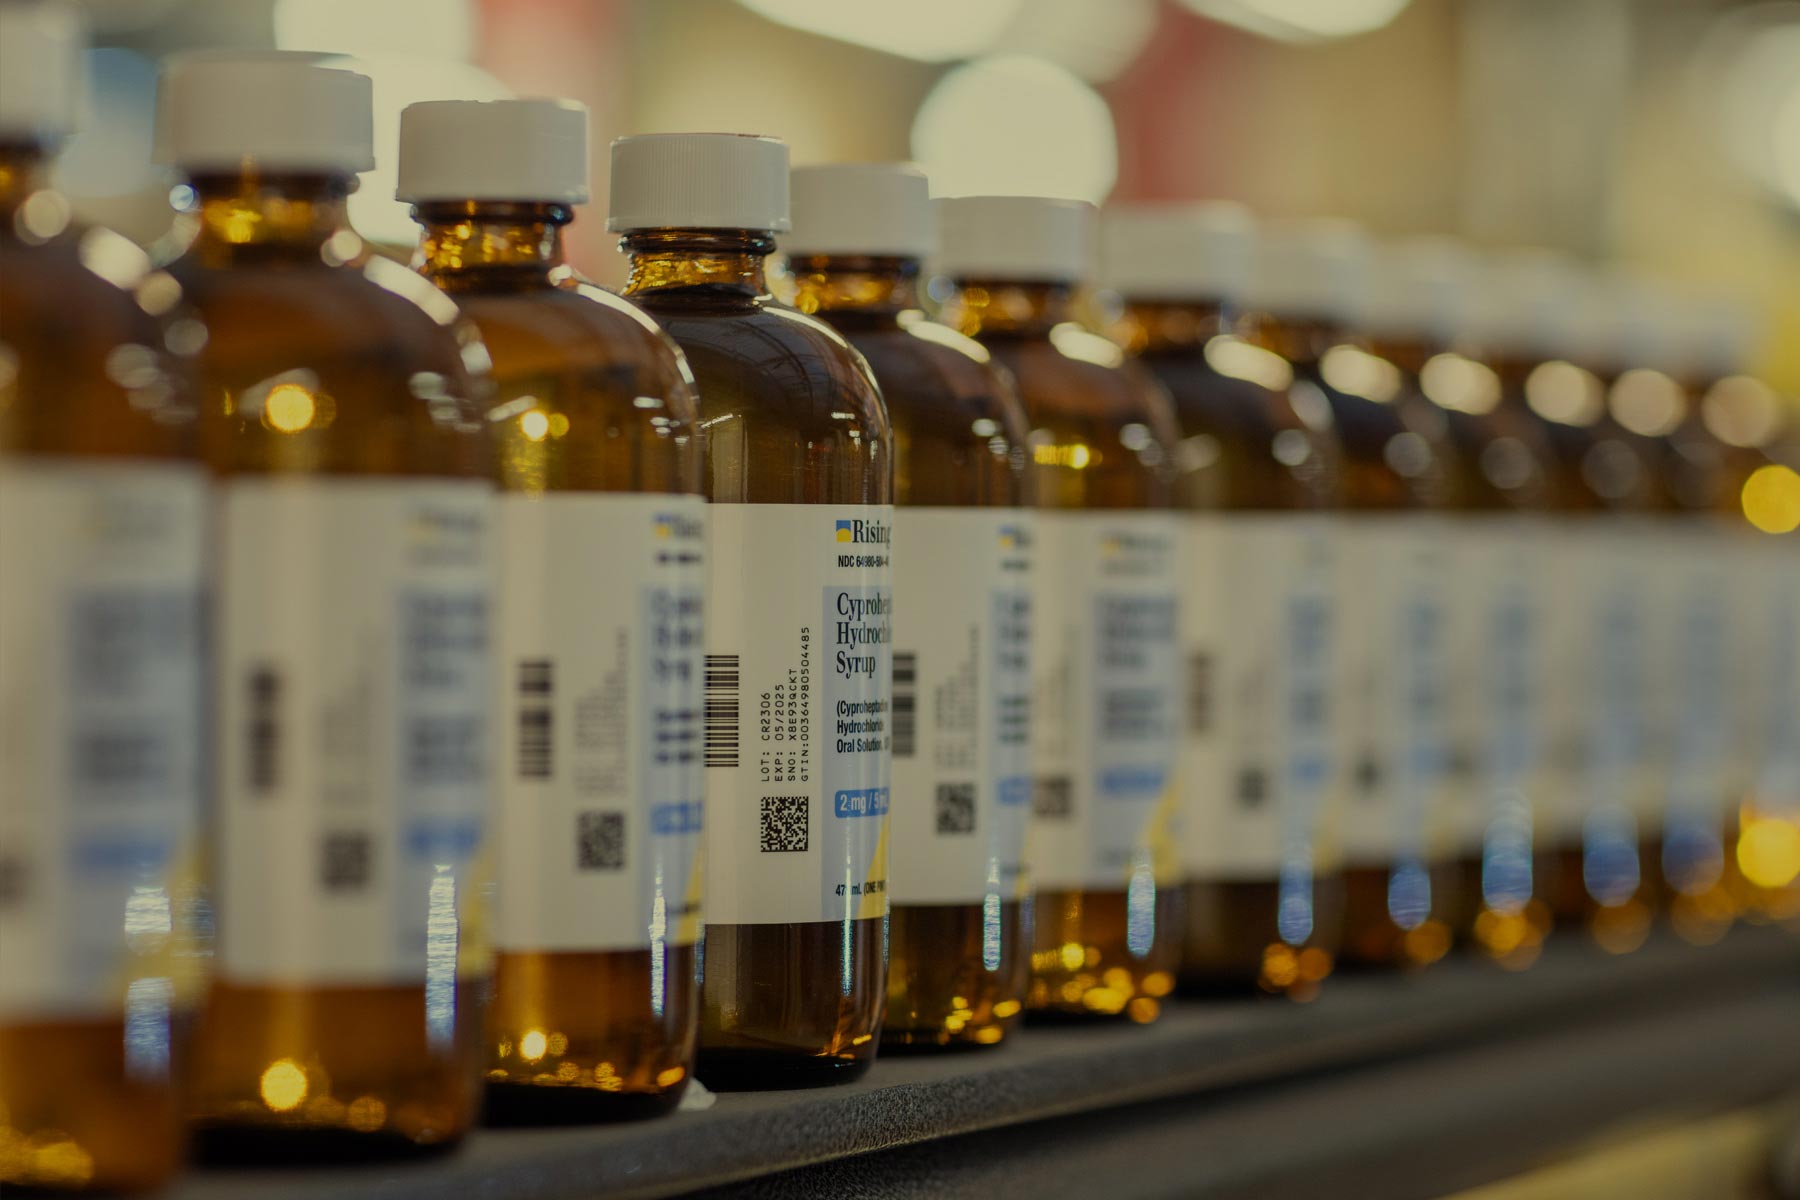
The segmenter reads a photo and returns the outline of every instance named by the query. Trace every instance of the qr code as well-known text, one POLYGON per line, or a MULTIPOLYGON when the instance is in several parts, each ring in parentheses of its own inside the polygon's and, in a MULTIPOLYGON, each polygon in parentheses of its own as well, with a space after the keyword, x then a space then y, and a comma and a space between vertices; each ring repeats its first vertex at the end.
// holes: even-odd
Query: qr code
POLYGON ((806 852, 809 848, 809 797, 804 795, 789 796, 763 796, 760 805, 760 851, 765 852, 806 852))
POLYGON ((940 835, 972 834, 976 830, 976 793, 974 783, 939 784, 936 791, 935 822, 936 833, 940 835))
POLYGON ((578 868, 585 871, 624 869, 625 864, 625 815, 620 812, 581 812, 577 818, 578 868))
POLYGON ((1073 814, 1072 782, 1066 777, 1039 778, 1033 790, 1033 811, 1035 816, 1042 818, 1068 818, 1073 814))
POLYGON ((330 833, 325 836, 322 846, 321 878, 324 888, 330 892, 362 890, 369 884, 372 864, 372 851, 369 836, 359 833, 330 833))

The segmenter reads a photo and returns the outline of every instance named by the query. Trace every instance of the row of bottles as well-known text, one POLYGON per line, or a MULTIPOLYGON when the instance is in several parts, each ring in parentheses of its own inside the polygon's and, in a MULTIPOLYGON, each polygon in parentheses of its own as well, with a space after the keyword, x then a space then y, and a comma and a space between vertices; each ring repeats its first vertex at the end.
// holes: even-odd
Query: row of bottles
POLYGON ((761 136, 666 134, 615 142, 608 221, 631 259, 624 299, 584 282, 562 259, 561 232, 588 198, 585 112, 557 101, 415 104, 403 117, 398 189, 423 226, 413 271, 371 252, 347 226, 344 201, 371 160, 369 80, 295 56, 183 56, 162 80, 164 153, 191 192, 181 251, 162 269, 115 236, 76 227, 39 172, 72 118, 77 30, 60 5, 0 7, 0 65, 28 85, 0 91, 0 663, 0 770, 0 1181, 115 1188, 151 1184, 176 1169, 187 1125, 206 1158, 258 1162, 447 1147, 473 1124, 611 1119, 669 1111, 693 1073, 717 1089, 850 1080, 886 1050, 1000 1043, 1023 1012, 1152 1021, 1175 986, 1310 994, 1338 961, 1425 964, 1463 937, 1516 965, 1561 915, 1623 949, 1665 900, 1700 924, 1788 903, 1798 822, 1793 548, 1743 532, 1722 511, 1772 459, 1714 436, 1697 380, 1657 371, 1666 321, 1616 360, 1573 362, 1566 278, 1534 259, 1489 282, 1452 249, 1416 246, 1377 266, 1361 234, 1336 224, 1259 231, 1233 207, 1116 211, 1101 226, 1110 321, 1083 309, 1098 223, 1091 205, 1015 196, 929 201, 923 175, 895 165, 789 168, 784 144, 761 136), (1645 412, 1646 371, 1681 390, 1669 430, 1631 429, 1613 411, 1645 412), (780 243, 791 304, 773 299, 764 264, 780 243), (1724 799, 1749 795, 1732 846, 1724 799))

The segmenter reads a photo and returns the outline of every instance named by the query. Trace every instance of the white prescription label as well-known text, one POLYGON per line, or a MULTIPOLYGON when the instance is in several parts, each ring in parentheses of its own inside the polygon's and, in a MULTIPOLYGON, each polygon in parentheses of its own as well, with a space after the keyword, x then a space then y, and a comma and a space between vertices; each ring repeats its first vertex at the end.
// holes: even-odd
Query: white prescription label
POLYGON ((904 507, 894 511, 895 536, 911 556, 894 576, 893 722, 892 904, 973 904, 1022 898, 1027 886, 1024 846, 1031 801, 1030 750, 1031 595, 1034 524, 1032 512, 1009 508, 989 509, 904 507))
POLYGON ((1220 643, 1219 723, 1223 771, 1212 802, 1205 805, 1207 832, 1188 834, 1208 848, 1198 877, 1223 880, 1281 880, 1297 911, 1282 920, 1302 941, 1310 927, 1311 874, 1335 853, 1326 807, 1337 743, 1344 740, 1333 719, 1335 608, 1331 520, 1314 514, 1233 513, 1224 540, 1225 565, 1219 574, 1227 636, 1220 643))
POLYGON ((717 924, 799 923, 880 917, 887 912, 891 707, 892 596, 890 582, 893 508, 878 505, 718 504, 711 506, 705 672, 706 878, 708 921, 717 924))
POLYGON ((488 628, 493 578, 492 487, 479 481, 339 477, 239 477, 221 486, 221 580, 218 600, 219 764, 219 947, 221 975, 235 982, 321 985, 403 983, 446 986, 455 979, 464 910, 474 903, 469 867, 480 845, 490 799, 491 651, 488 628))
POLYGON ((1418 514, 1361 515, 1341 522, 1338 560, 1340 629, 1336 703, 1349 742, 1336 779, 1343 795, 1341 847, 1352 865, 1381 867, 1396 861, 1416 863, 1448 853, 1454 822, 1447 785, 1451 730, 1448 707, 1452 660, 1445 598, 1447 538, 1438 517, 1418 514))
POLYGON ((9 458, 0 461, 0 1018, 100 1016, 127 1006, 127 989, 156 991, 166 1012, 181 964, 171 963, 184 888, 195 879, 201 772, 203 689, 202 629, 207 483, 196 465, 9 458))
POLYGON ((1040 513, 1033 694, 1035 783, 1030 855, 1039 889, 1097 888, 1126 890, 1179 879, 1175 774, 1181 716, 1176 604, 1177 518, 1168 512, 1094 510, 1040 513))
POLYGON ((1178 632, 1185 699, 1179 757, 1178 785, 1181 790, 1181 862, 1184 873, 1193 878, 1216 877, 1222 865, 1226 840, 1217 817, 1228 803, 1227 752, 1224 736, 1223 660, 1227 641, 1235 635, 1228 623, 1227 589, 1235 585, 1231 548, 1231 528, 1234 517, 1212 513, 1182 513, 1178 545, 1178 632))
POLYGON ((553 492, 501 496, 498 525, 505 568, 498 587, 499 752, 500 804, 494 834, 499 853, 497 946, 509 951, 613 951, 697 942, 701 918, 703 598, 706 508, 698 496, 553 492))

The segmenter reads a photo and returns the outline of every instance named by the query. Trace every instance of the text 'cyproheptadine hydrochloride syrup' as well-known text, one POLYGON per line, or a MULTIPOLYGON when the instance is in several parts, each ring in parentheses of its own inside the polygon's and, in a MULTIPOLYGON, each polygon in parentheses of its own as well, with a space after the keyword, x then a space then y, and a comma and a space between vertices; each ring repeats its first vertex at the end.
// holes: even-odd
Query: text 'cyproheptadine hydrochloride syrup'
POLYGON ((587 111, 569 102, 517 101, 417 103, 402 114, 399 191, 425 228, 416 265, 475 321, 492 356, 495 393, 489 416, 500 493, 498 527, 504 561, 495 620, 499 680, 496 975, 486 1040, 487 1120, 508 1122, 608 1119, 670 1110, 691 1075, 698 1011, 697 961, 701 911, 704 503, 699 494, 700 449, 691 376, 678 349, 639 309, 582 279, 563 259, 563 230, 587 198, 587 111))
POLYGON ((123 237, 71 224, 69 203, 47 186, 50 155, 74 127, 81 93, 82 27, 71 5, 22 3, 0 8, 0 501, 0 861, 0 1188, 133 1190, 157 1186, 177 1169, 185 1141, 179 1124, 180 1041, 203 984, 197 934, 204 703, 205 469, 198 463, 189 356, 204 340, 203 328, 183 308, 180 288, 123 237))
POLYGON ((1090 268, 1095 213, 1086 203, 1030 197, 970 197, 939 201, 942 268, 956 283, 944 320, 977 338, 1014 376, 1031 430, 1032 479, 1038 519, 1032 689, 1034 815, 1028 850, 1038 888, 1030 1008, 1047 1013, 1155 1019, 1174 982, 1181 934, 1176 770, 1182 702, 1176 636, 1178 525, 1171 507, 1170 471, 1176 436, 1167 396, 1151 378, 1128 366, 1119 347, 1074 322, 1072 296, 1090 268))
POLYGON ((1181 972, 1184 986, 1200 991, 1270 990, 1310 996, 1332 966, 1342 901, 1337 877, 1320 853, 1316 771, 1326 729, 1324 707, 1294 703, 1321 685, 1329 644, 1321 625, 1329 582, 1323 554, 1327 515, 1338 500, 1338 455, 1328 406, 1293 402, 1291 364, 1250 340, 1243 302, 1254 249, 1255 230, 1246 211, 1229 204, 1114 209, 1105 217, 1102 280, 1125 301, 1118 337, 1170 391, 1180 432, 1174 458, 1176 499, 1181 508, 1180 633, 1187 702, 1180 775, 1184 815, 1181 839, 1187 910, 1181 972), (1306 714, 1298 725, 1286 722, 1287 713, 1306 714))
POLYGON ((480 877, 490 787, 491 633, 494 558, 492 462, 485 409, 487 351, 452 301, 404 266, 367 254, 346 222, 345 199, 371 161, 371 85, 364 75, 316 66, 307 55, 199 55, 171 60, 162 78, 164 156, 187 175, 196 198, 189 248, 171 268, 207 321, 201 437, 215 483, 219 570, 213 605, 217 973, 197 1035, 191 1108, 203 1153, 221 1158, 398 1154, 454 1144, 477 1113, 482 1007, 490 967, 480 877))
POLYGON ((997 1044, 1022 1010, 1029 969, 1029 882, 1024 856, 1030 805, 1030 679, 1033 523, 1026 501, 1026 423, 1012 387, 978 343, 925 318, 918 306, 921 262, 937 244, 926 180, 918 170, 897 163, 801 167, 792 172, 794 230, 780 239, 798 289, 796 305, 832 324, 866 357, 883 391, 895 437, 895 538, 903 553, 894 574, 894 736, 889 965, 883 1045, 919 1047, 997 1044))
POLYGON ((707 904, 699 1074, 708 1086, 736 1088, 849 1080, 873 1062, 884 997, 891 736, 893 489, 892 440, 879 391, 862 358, 830 326, 774 301, 766 286, 763 262, 788 224, 788 147, 776 139, 728 134, 659 134, 614 143, 609 227, 620 232, 632 264, 627 293, 659 321, 686 353, 697 382, 705 441, 702 486, 711 502, 705 675, 706 851, 707 904))

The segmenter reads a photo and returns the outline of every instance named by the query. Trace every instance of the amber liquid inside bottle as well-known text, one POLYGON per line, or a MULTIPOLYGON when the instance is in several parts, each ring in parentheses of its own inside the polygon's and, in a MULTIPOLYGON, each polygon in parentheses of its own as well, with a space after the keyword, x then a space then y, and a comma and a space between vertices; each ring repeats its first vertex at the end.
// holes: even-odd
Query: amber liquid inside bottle
MULTIPOLYGON (((1537 422, 1550 449, 1550 496, 1558 525, 1586 535, 1619 515, 1642 515, 1656 508, 1654 479, 1642 446, 1606 415, 1604 383, 1572 363, 1510 359, 1496 363, 1502 386, 1502 404, 1537 422)), ((1554 839, 1540 892, 1558 923, 1583 928, 1603 947, 1620 953, 1638 947, 1647 935, 1652 914, 1653 886, 1642 873, 1643 847, 1610 845, 1601 849, 1592 835, 1564 831, 1554 839), (1606 903, 1596 898, 1596 890, 1610 892, 1624 875, 1636 879, 1606 903), (1601 874, 1612 877, 1607 888, 1598 887, 1601 874)), ((1551 762, 1561 794, 1551 797, 1551 807, 1585 818, 1593 806, 1592 783, 1585 766, 1596 713, 1590 701, 1579 716, 1579 727, 1549 729, 1551 762)), ((1557 663, 1563 674, 1547 682, 1551 688, 1574 688, 1573 664, 1557 663)), ((1596 598, 1584 591, 1577 598, 1590 609, 1596 598)), ((1574 652, 1587 655, 1591 633, 1574 652)))
MULTIPOLYGON (((199 204, 188 249, 170 268, 203 315, 211 334, 201 359, 203 451, 214 476, 224 481, 253 476, 438 479, 491 479, 491 449, 465 350, 485 360, 478 339, 453 337, 439 322, 451 305, 425 281, 394 262, 370 257, 345 222, 346 176, 263 177, 248 174, 194 178, 199 204), (294 370, 309 373, 304 395, 248 412, 244 394, 294 370)), ((380 1157, 450 1147, 467 1131, 477 1114, 482 1015, 488 986, 483 962, 468 970, 478 938, 465 921, 448 1038, 429 1009, 425 981, 346 985, 233 980, 227 961, 211 988, 196 1037, 190 1113, 203 1157, 223 1161, 380 1157)))
MULTIPOLYGON (((1484 364, 1418 339, 1380 342, 1373 349, 1403 372, 1405 391, 1398 403, 1418 409, 1423 420, 1440 422, 1457 483, 1454 494, 1458 511, 1483 522, 1506 516, 1542 519, 1551 509, 1550 449, 1541 427, 1521 405, 1505 402, 1500 376, 1484 364), (1424 376, 1435 371, 1435 390, 1428 391, 1424 376)), ((1552 920, 1543 892, 1551 869, 1544 830, 1534 829, 1522 856, 1494 811, 1494 796, 1471 794, 1482 828, 1481 845, 1461 842, 1450 870, 1443 914, 1458 939, 1465 939, 1508 967, 1524 967, 1535 961, 1552 920)), ((1463 776, 1458 786, 1482 790, 1492 781, 1480 775, 1469 747, 1458 747, 1454 766, 1463 776)), ((1485 650, 1464 684, 1492 695, 1485 650)), ((1490 610, 1463 616, 1490 624, 1490 610)), ((1543 772, 1528 768, 1530 785, 1541 782, 1543 772)), ((1527 803, 1541 810, 1544 797, 1526 796, 1527 803)), ((1484 700, 1482 721, 1495 719, 1484 700)), ((1540 619, 1529 636, 1543 637, 1540 619)), ((1488 738, 1492 731, 1482 728, 1477 736, 1488 738)))
MULTIPOLYGON (((1175 433, 1164 402, 1120 364, 1116 350, 1073 323, 1070 288, 1060 285, 967 279, 944 308, 943 321, 980 341, 1013 376, 1030 428, 1032 499, 1041 510, 1167 509, 1172 500, 1165 447, 1174 446, 1175 433), (1158 455, 1142 456, 1147 444, 1158 446, 1158 455)), ((1139 1023, 1154 1020, 1174 986, 1180 948, 1182 901, 1180 888, 1158 880, 1149 905, 1153 933, 1140 946, 1128 889, 1073 888, 1045 881, 1037 891, 1028 1009, 1042 1017, 1124 1016, 1139 1023)), ((1053 567, 1042 561, 1039 578, 1053 567)))
MULTIPOLYGON (((168 341, 155 315, 170 312, 180 296, 167 277, 151 277, 138 293, 83 264, 93 255, 98 266, 120 253, 127 267, 140 252, 113 234, 70 227, 68 206, 43 181, 44 154, 37 146, 0 145, 0 356, 7 364, 0 393, 0 462, 83 464, 177 463, 194 460, 198 447, 191 382, 165 346, 182 343, 178 327, 168 341), (127 361, 140 365, 138 375, 108 368, 127 361)), ((174 1011, 132 1032, 153 1037, 175 1057, 156 1072, 133 1068, 124 1011, 97 1017, 10 1019, 0 1024, 0 1185, 132 1191, 156 1187, 176 1172, 185 1149, 177 1093, 184 1052, 183 1008, 193 1000, 178 983, 174 1011)), ((131 982, 168 973, 166 937, 155 947, 129 952, 122 939, 120 971, 131 982)))
MULTIPOLYGON (((1259 329, 1260 342, 1294 364, 1297 377, 1317 388, 1331 407, 1342 458, 1342 500, 1346 511, 1376 520, 1406 512, 1443 512, 1449 508, 1459 482, 1444 453, 1441 421, 1417 406, 1405 405, 1398 370, 1356 345, 1334 321, 1269 318, 1259 329), (1344 369, 1334 371, 1331 357, 1341 357, 1344 369), (1362 384, 1362 391, 1351 393, 1349 380, 1362 384)), ((1402 848, 1409 838, 1402 836, 1391 862, 1346 861, 1342 957, 1346 965, 1369 967, 1423 965, 1443 956, 1450 944, 1449 907, 1467 890, 1458 887, 1458 868, 1420 846, 1421 863, 1402 848), (1411 898, 1405 907, 1396 902, 1399 873, 1423 867, 1428 895, 1411 898), (1407 910, 1406 923, 1396 914, 1407 910)), ((1384 809, 1397 806, 1399 747, 1394 747, 1386 765, 1365 759, 1349 764, 1352 792, 1346 824, 1363 818, 1354 811, 1361 795, 1371 788, 1390 794, 1376 796, 1384 809)), ((1340 637, 1354 640, 1364 633, 1340 623, 1340 637)), ((1391 619, 1387 612, 1374 612, 1379 619, 1391 619)))
MULTIPOLYGON (((1018 507, 1026 502, 1026 432, 1022 411, 993 369, 938 325, 919 331, 918 262, 909 258, 833 256, 795 258, 796 306, 830 323, 865 357, 882 389, 894 437, 895 504, 957 508, 1018 507)), ((997 929, 982 898, 963 904, 893 904, 890 913, 886 1009, 881 1044, 889 1049, 992 1045, 1000 1042, 1021 1013, 1029 975, 1030 902, 1006 897, 999 903, 997 929)), ((901 795, 899 805, 929 805, 932 797, 901 795)), ((911 556, 902 570, 930 569, 911 556)))
MULTIPOLYGON (((563 204, 483 202, 425 203, 416 212, 426 231, 415 265, 477 325, 492 359, 494 393, 496 474, 503 493, 699 493, 700 451, 694 394, 674 348, 626 302, 578 277, 564 262, 562 231, 574 212, 563 204)), ((697 946, 690 944, 601 951, 536 951, 498 946, 488 1024, 485 1120, 493 1124, 603 1120, 655 1115, 675 1108, 692 1071, 699 1003, 697 946)))
MULTIPOLYGON (((1291 366, 1276 355, 1245 340, 1243 322, 1215 303, 1130 303, 1118 335, 1171 394, 1184 452, 1176 456, 1175 497, 1179 509, 1237 514, 1327 512, 1338 497, 1338 455, 1328 412, 1316 413, 1310 425, 1288 400, 1291 366)), ((1280 883, 1272 871, 1267 879, 1190 878, 1184 886, 1186 912, 1180 971, 1183 988, 1198 992, 1234 992, 1257 988, 1308 995, 1330 971, 1337 953, 1343 901, 1340 877, 1334 872, 1314 875, 1311 934, 1298 946, 1286 943, 1278 927, 1280 883)), ((1221 778, 1206 803, 1224 806, 1235 802, 1229 779, 1221 778)), ((1184 586, 1203 586, 1202 581, 1186 580, 1184 586)))
MULTIPOLYGON (((880 397, 852 350, 829 327, 774 302, 765 280, 764 261, 774 248, 773 238, 763 232, 662 229, 628 233, 622 242, 632 261, 626 293, 658 320, 685 352, 697 384, 704 441, 702 489, 713 504, 883 505, 892 502, 892 443, 880 397)), ((707 1086, 724 1089, 801 1086, 854 1079, 872 1064, 882 1015, 887 917, 781 924, 707 923, 702 952, 702 1006, 698 1074, 707 1086)), ((731 596, 714 596, 712 605, 733 603, 731 596)))

